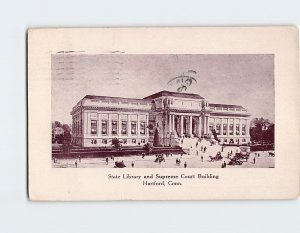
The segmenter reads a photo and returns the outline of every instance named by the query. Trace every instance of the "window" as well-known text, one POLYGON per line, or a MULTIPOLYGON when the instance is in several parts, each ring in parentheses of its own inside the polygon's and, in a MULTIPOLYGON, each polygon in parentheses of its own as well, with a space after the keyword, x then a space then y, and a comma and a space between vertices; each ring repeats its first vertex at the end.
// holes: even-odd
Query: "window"
POLYGON ((229 127, 229 135, 233 135, 233 124, 230 124, 229 127))
POLYGON ((145 124, 146 126, 145 122, 140 122, 140 133, 141 135, 145 135, 146 131, 145 124))
POLYGON ((242 135, 246 135, 246 125, 244 123, 242 126, 242 135))
POLYGON ((91 120, 91 134, 95 135, 96 133, 97 135, 97 120, 91 120))
POLYGON ((221 126, 222 125, 218 124, 216 126, 216 131, 217 135, 220 135, 221 126))
POLYGON ((243 137, 242 142, 246 142, 246 139, 244 138, 243 137))
POLYGON ((137 129, 136 131, 137 126, 136 121, 132 121, 131 124, 131 133, 132 135, 136 135, 137 131, 136 133, 137 129))
POLYGON ((136 139, 132 139, 132 143, 135 144, 136 144, 136 139))
POLYGON ((102 135, 107 135, 107 122, 108 121, 104 120, 102 122, 102 135))
POLYGON ((224 139, 224 143, 227 142, 227 139, 224 139))
POLYGON ((239 135, 240 133, 239 134, 240 128, 238 123, 236 126, 236 135, 239 135))
POLYGON ((121 126, 121 133, 122 135, 126 135, 127 133, 127 122, 126 121, 122 121, 121 126))
POLYGON ((118 128, 117 125, 117 121, 112 121, 111 124, 112 127, 111 130, 112 135, 116 135, 117 133, 118 128))
POLYGON ((107 139, 102 139, 102 143, 105 144, 107 144, 107 139))
MULTIPOLYGON (((227 124, 223 124, 223 135, 227 135, 227 124)), ((225 140, 224 139, 224 141, 225 141, 225 140)), ((226 141, 227 143, 227 140, 226 141)))
POLYGON ((145 143, 145 139, 141 139, 141 143, 145 143))
POLYGON ((122 142, 123 144, 127 144, 127 139, 123 139, 122 142))

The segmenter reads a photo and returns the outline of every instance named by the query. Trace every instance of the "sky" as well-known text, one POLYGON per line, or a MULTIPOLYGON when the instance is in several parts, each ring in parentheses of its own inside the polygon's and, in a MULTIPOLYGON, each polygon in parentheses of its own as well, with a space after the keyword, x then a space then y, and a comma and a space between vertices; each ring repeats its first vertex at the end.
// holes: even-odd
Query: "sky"
POLYGON ((71 124, 72 120, 70 113, 73 106, 86 95, 93 95, 135 98, 142 98, 163 90, 172 91, 177 91, 178 83, 169 81, 183 74, 190 74, 197 80, 190 85, 185 92, 198 94, 213 103, 242 105, 251 114, 251 118, 262 117, 274 122, 274 56, 270 54, 205 55, 199 54, 157 54, 153 55, 145 54, 101 54, 97 55, 85 54, 52 54, 52 121, 58 121, 62 123, 71 124))

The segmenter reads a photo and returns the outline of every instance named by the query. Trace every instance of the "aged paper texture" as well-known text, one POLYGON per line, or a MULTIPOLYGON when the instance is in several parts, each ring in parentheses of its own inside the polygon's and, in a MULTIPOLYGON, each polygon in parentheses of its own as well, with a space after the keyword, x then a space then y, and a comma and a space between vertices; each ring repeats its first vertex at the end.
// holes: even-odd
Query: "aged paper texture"
POLYGON ((294 27, 207 27, 201 28, 98 28, 32 29, 28 30, 28 132, 29 196, 31 200, 202 200, 237 199, 289 199, 299 197, 299 82, 298 29, 294 27))

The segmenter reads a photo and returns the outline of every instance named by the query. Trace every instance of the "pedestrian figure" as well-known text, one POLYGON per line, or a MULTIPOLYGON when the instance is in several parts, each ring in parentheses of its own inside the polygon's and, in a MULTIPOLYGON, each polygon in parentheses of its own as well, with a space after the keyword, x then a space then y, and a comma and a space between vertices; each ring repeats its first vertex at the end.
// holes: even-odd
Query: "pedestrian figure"
POLYGON ((53 157, 53 162, 56 163, 55 157, 53 157))
POLYGON ((81 156, 79 154, 78 159, 80 163, 81 161, 81 156))
POLYGON ((106 165, 108 165, 108 157, 106 157, 106 165))
POLYGON ((223 152, 224 147, 223 145, 221 151, 223 152))
POLYGON ((258 157, 259 159, 260 155, 258 152, 258 157))
POLYGON ((75 166, 77 169, 77 160, 75 160, 75 166))
POLYGON ((196 144, 196 147, 198 147, 198 141, 196 144))
POLYGON ((203 162, 203 155, 201 155, 201 162, 203 162))
POLYGON ((185 161, 184 166, 185 169, 187 167, 187 163, 185 161))
POLYGON ((253 163, 255 164, 255 156, 253 159, 253 163))
POLYGON ((224 165, 223 165, 225 169, 226 167, 226 162, 224 160, 224 165))
POLYGON ((171 152, 171 156, 172 158, 172 154, 171 152))
POLYGON ((132 162, 131 166, 132 164, 132 169, 134 166, 134 162, 132 162))

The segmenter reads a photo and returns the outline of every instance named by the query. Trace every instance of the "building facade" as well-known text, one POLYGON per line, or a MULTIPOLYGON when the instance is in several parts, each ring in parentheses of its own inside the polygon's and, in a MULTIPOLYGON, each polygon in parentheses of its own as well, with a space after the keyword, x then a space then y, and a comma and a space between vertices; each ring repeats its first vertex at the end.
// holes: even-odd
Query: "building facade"
POLYGON ((113 137, 119 139, 123 146, 141 146, 149 142, 153 142, 155 133, 157 130, 160 144, 164 146, 170 146, 178 145, 180 140, 185 137, 214 138, 223 144, 245 144, 250 142, 250 136, 249 132, 250 126, 250 115, 244 107, 237 105, 232 105, 208 103, 201 95, 162 91, 141 99, 125 98, 102 96, 95 96, 87 95, 74 106, 71 113, 72 117, 72 138, 74 144, 84 147, 105 147, 111 146, 113 137))

